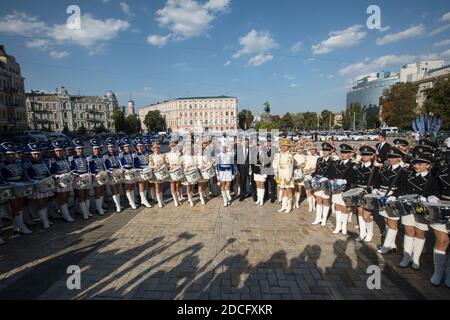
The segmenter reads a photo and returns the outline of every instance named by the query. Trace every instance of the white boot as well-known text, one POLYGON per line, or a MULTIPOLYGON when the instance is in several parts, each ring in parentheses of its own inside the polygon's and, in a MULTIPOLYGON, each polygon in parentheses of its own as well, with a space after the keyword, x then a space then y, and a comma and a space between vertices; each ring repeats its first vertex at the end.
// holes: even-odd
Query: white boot
POLYGON ((188 201, 191 207, 195 206, 194 205, 193 201, 192 197, 193 199, 192 193, 188 193, 188 201))
POLYGON ((264 205, 264 200, 265 190, 263 189, 259 189, 260 195, 259 194, 260 199, 259 201, 259 205, 262 206, 264 205))
POLYGON ((231 195, 230 190, 226 190, 226 194, 228 201, 228 205, 231 205, 231 201, 232 199, 231 195))
POLYGON ((284 197, 282 199, 282 205, 281 209, 278 210, 279 213, 280 211, 280 213, 286 210, 287 204, 287 199, 288 198, 284 197))
POLYGON ((338 234, 342 229, 342 215, 341 211, 336 211, 335 215, 336 217, 336 226, 334 232, 333 230, 333 234, 338 234))
POLYGON ((155 189, 154 188, 150 188, 150 195, 151 199, 155 201, 156 199, 155 189))
POLYGON ((161 193, 159 193, 155 196, 157 196, 158 207, 161 208, 163 208, 164 204, 163 206, 163 194, 161 193))
POLYGON ((100 197, 100 198, 96 199, 98 198, 95 199, 96 208, 99 215, 102 216, 106 214, 104 212, 102 206, 103 199, 100 197))
POLYGON ((112 197, 116 207, 116 212, 119 213, 121 212, 120 195, 118 194, 114 195, 112 195, 112 197))
POLYGON ((277 192, 277 199, 279 204, 282 203, 282 191, 279 189, 277 192))
POLYGON ((394 230, 389 228, 388 227, 385 239, 382 247, 377 250, 377 252, 384 255, 391 252, 391 251, 396 249, 395 241, 398 230, 394 230))
POLYGON ((178 200, 178 204, 181 204, 184 199, 183 198, 180 193, 181 192, 176 192, 176 196, 178 200))
POLYGON ((412 259, 413 259, 412 268, 415 270, 419 270, 420 268, 420 257, 422 253, 424 247, 425 241, 425 239, 420 239, 415 237, 414 240, 413 250, 412 259))
POLYGON ((366 242, 371 242, 373 238, 373 229, 374 223, 373 221, 371 222, 366 222, 367 235, 366 236, 364 240, 366 242))
POLYGON ((343 235, 347 235, 347 229, 349 214, 345 213, 341 213, 342 229, 342 233, 343 235))
POLYGON ((42 225, 44 229, 49 229, 50 227, 48 219, 48 211, 46 207, 45 209, 38 210, 38 214, 40 218, 42 225))
POLYGON ((284 212, 286 213, 290 213, 292 210, 292 199, 286 198, 286 208, 284 212))
POLYGON ((257 188, 256 191, 257 199, 255 203, 255 205, 260 205, 260 189, 257 188))
POLYGON ((89 199, 85 200, 86 209, 89 216, 89 217, 93 217, 93 215, 90 211, 90 199, 88 198, 89 199))
POLYGON ((140 194, 140 196, 141 204, 145 206, 146 208, 150 208, 152 207, 150 203, 148 201, 146 196, 146 192, 144 192, 146 191, 138 193, 140 194))
POLYGON ((67 203, 60 206, 60 209, 62 216, 65 220, 67 222, 71 223, 75 221, 71 216, 69 212, 68 205, 67 203))
POLYGON ((411 264, 412 260, 412 256, 414 240, 414 237, 410 237, 406 235, 404 237, 404 243, 403 248, 404 246, 403 258, 399 265, 400 267, 405 268, 409 266, 411 264))
POLYGON ((222 195, 224 202, 224 207, 227 207, 228 205, 228 200, 229 202, 226 191, 222 190, 222 195))
POLYGON ((316 216, 314 222, 313 221, 312 225, 316 225, 320 224, 322 220, 321 221, 322 217, 322 206, 321 204, 317 204, 316 207, 316 216))
POLYGON ((21 211, 19 211, 18 215, 14 217, 14 227, 15 225, 14 231, 17 231, 21 233, 22 234, 27 235, 32 233, 32 231, 28 229, 24 222, 23 221, 23 212, 21 211))
POLYGON ((326 225, 328 215, 330 207, 328 206, 322 205, 322 211, 321 226, 325 227, 326 225))
POLYGON ((295 199, 294 208, 300 208, 299 204, 300 198, 300 192, 296 192, 295 195, 295 199))
POLYGON ((86 205, 85 202, 77 202, 80 210, 83 216, 84 221, 89 219, 89 216, 86 209, 86 205))
POLYGON ((175 207, 178 207, 179 206, 177 193, 175 192, 176 193, 172 193, 172 199, 173 197, 175 207))
POLYGON ((307 197, 308 205, 308 211, 311 212, 312 212, 314 208, 313 209, 314 205, 314 197, 310 196, 307 197))
POLYGON ((203 192, 199 192, 199 194, 200 200, 202 205, 205 205, 206 204, 205 199, 203 192))
POLYGON ((128 191, 127 189, 126 194, 126 196, 130 205, 130 206, 133 210, 137 209, 137 207, 134 200, 134 191, 132 190, 128 191))
POLYGON ((331 206, 332 214, 335 214, 336 210, 335 209, 335 203, 332 203, 331 206))
POLYGON ((446 287, 450 288, 450 255, 448 255, 447 265, 446 269, 445 282, 446 287))
POLYGON ((445 251, 441 251, 436 249, 434 249, 433 258, 434 256, 434 273, 431 279, 430 278, 431 283, 435 286, 439 286, 444 278, 445 270, 445 265, 447 260, 446 253, 445 251))
POLYGON ((357 239, 355 240, 359 242, 364 240, 367 235, 366 223, 365 222, 362 216, 363 215, 358 215, 359 229, 359 235, 357 239))

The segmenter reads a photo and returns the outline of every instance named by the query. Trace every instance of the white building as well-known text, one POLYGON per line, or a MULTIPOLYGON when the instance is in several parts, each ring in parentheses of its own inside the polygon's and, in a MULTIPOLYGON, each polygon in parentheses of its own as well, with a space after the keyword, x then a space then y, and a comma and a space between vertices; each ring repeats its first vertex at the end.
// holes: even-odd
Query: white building
POLYGON ((423 79, 426 73, 431 70, 443 67, 445 62, 442 60, 425 60, 427 61, 422 61, 415 63, 405 65, 401 68, 400 73, 400 82, 404 83, 409 82, 415 82, 423 79))
POLYGON ((149 111, 159 110, 165 119, 167 129, 173 132, 192 131, 218 131, 237 130, 237 118, 238 112, 237 105, 238 101, 237 98, 228 96, 212 96, 210 97, 192 97, 180 98, 173 100, 161 102, 140 108, 139 117, 144 131, 150 130, 153 128, 146 128, 144 123, 145 117, 149 111))
POLYGON ((31 129, 39 130, 44 129, 62 132, 66 126, 69 131, 75 131, 83 127, 89 130, 94 130, 102 125, 108 130, 113 130, 113 122, 111 118, 112 113, 115 107, 119 107, 118 102, 114 93, 110 90, 104 97, 96 96, 91 96, 69 95, 68 91, 62 86, 54 93, 46 93, 33 91, 26 94, 26 105, 28 124, 31 129))
POLYGON ((25 98, 24 79, 21 75, 20 65, 16 61, 14 57, 7 54, 4 48, 4 46, 0 45, 0 132, 10 132, 16 130, 23 130, 27 128, 27 119, 25 105, 25 98))
POLYGON ((415 82, 418 86, 418 92, 416 98, 417 106, 417 110, 420 112, 426 100, 425 90, 433 87, 434 83, 437 79, 444 78, 450 78, 450 64, 433 70, 428 71, 421 79, 415 82))

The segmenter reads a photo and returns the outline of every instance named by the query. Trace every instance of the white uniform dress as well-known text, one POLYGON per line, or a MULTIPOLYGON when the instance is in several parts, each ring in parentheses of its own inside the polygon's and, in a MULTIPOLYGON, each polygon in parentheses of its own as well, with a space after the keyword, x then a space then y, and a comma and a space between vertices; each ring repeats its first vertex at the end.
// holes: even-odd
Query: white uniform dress
POLYGON ((309 155, 309 153, 306 157, 306 162, 304 170, 305 180, 311 179, 312 175, 312 174, 315 170, 317 161, 319 157, 319 155, 309 155))
POLYGON ((216 164, 218 175, 218 181, 223 182, 229 182, 233 181, 236 170, 234 163, 234 154, 233 152, 229 152, 225 153, 221 152, 216 157, 216 164))
MULTIPOLYGON (((148 164, 154 171, 159 169, 161 166, 166 164, 163 154, 151 154, 149 158, 149 164, 148 164)), ((163 181, 155 180, 151 181, 149 182, 151 183, 163 183, 163 181)))
POLYGON ((164 160, 169 170, 170 171, 179 168, 181 168, 181 153, 178 151, 171 151, 165 154, 164 155, 164 160))
MULTIPOLYGON (((200 173, 202 169, 206 168, 210 165, 212 164, 212 163, 208 157, 204 155, 197 155, 196 154, 195 159, 196 164, 200 171, 200 173)), ((202 183, 205 182, 209 182, 209 179, 202 179, 198 181, 202 183)))
POLYGON ((306 165, 307 159, 307 155, 296 153, 294 155, 294 179, 295 177, 296 176, 303 177, 300 181, 295 181, 296 184, 303 186, 304 184, 303 170, 303 169, 306 165))
POLYGON ((293 155, 289 152, 281 152, 276 154, 275 153, 274 162, 274 168, 276 172, 276 179, 277 183, 280 188, 294 188, 294 180, 293 176, 294 164, 294 159, 293 155))
MULTIPOLYGON (((185 155, 181 156, 181 161, 182 167, 185 173, 189 170, 197 167, 197 164, 196 157, 191 155, 185 155)), ((182 184, 186 186, 193 185, 193 184, 188 182, 185 177, 185 179, 182 182, 182 184)))

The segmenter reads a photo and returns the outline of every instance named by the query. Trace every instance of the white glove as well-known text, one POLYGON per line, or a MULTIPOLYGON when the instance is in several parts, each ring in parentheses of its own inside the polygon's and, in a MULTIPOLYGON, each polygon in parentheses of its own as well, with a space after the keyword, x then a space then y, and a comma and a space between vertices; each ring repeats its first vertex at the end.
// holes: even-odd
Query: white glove
POLYGON ((435 196, 429 196, 428 198, 428 202, 433 203, 438 203, 440 202, 439 198, 438 198, 435 196))
POLYGON ((427 198, 426 198, 422 196, 420 196, 419 199, 421 202, 427 202, 427 198))
POLYGON ((380 195, 380 191, 377 189, 373 189, 372 191, 372 195, 380 195))
POLYGON ((396 200, 396 197, 392 196, 391 196, 389 197, 388 197, 386 202, 391 202, 396 200))

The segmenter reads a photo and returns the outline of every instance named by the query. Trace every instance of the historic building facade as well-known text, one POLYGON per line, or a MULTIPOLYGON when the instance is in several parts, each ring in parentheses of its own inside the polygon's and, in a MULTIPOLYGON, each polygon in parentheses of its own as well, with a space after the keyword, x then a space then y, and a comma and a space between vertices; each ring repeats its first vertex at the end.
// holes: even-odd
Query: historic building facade
POLYGON ((16 61, 14 57, 7 54, 5 50, 4 46, 0 45, 0 132, 8 132, 27 129, 27 118, 25 104, 25 98, 24 79, 21 75, 20 65, 16 61))
POLYGON ((237 105, 238 101, 237 98, 228 96, 215 96, 211 97, 186 97, 154 104, 140 108, 139 113, 143 131, 150 130, 152 128, 146 128, 144 123, 145 117, 149 111, 159 110, 165 119, 167 128, 172 132, 191 131, 218 131, 237 130, 237 120, 238 112, 237 105))
POLYGON ((87 130, 94 130, 102 125, 108 130, 112 130, 114 127, 111 117, 114 108, 119 106, 117 99, 114 93, 110 90, 104 97, 96 96, 91 96, 69 95, 68 91, 62 86, 53 93, 46 93, 33 91, 26 94, 26 107, 28 124, 31 129, 38 130, 44 129, 61 132, 66 128, 70 131, 76 131, 83 127, 87 130))

